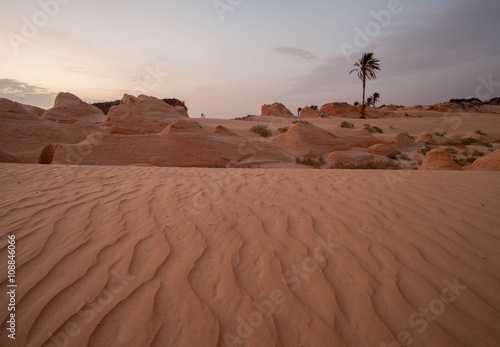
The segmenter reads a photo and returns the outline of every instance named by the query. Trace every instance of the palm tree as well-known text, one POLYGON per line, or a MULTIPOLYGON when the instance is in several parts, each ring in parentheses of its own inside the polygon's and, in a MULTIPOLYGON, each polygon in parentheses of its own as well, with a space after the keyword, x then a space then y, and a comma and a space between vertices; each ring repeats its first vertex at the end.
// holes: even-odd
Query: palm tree
POLYGON ((298 114, 299 116, 302 109, 301 107, 298 107, 297 112, 298 110, 298 114))
POLYGON ((365 107, 365 97, 366 83, 366 79, 373 80, 371 79, 376 79, 376 71, 380 70, 379 59, 375 59, 373 51, 369 53, 363 53, 362 57, 353 65, 357 68, 352 70, 349 74, 356 71, 358 72, 358 77, 363 83, 362 113, 361 117, 362 119, 366 118, 364 113, 365 107))
POLYGON ((356 101, 354 104, 355 107, 359 106, 360 103, 356 101))
POLYGON ((369 97, 366 102, 368 107, 369 106, 371 105, 373 101, 373 97, 369 97))
POLYGON ((380 98, 380 94, 377 92, 375 92, 372 97, 373 107, 375 108, 376 103, 378 102, 380 98))

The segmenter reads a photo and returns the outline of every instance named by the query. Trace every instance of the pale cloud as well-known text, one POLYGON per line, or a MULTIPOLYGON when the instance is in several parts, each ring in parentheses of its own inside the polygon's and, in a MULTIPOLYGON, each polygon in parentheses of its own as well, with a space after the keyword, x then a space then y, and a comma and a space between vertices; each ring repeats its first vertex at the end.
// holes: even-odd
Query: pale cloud
POLYGON ((305 50, 295 47, 279 47, 272 50, 276 53, 290 57, 301 61, 312 62, 316 60, 318 58, 313 54, 305 50))
POLYGON ((5 94, 10 94, 23 96, 29 94, 52 94, 48 89, 41 87, 32 85, 12 79, 0 79, 0 93, 5 94))

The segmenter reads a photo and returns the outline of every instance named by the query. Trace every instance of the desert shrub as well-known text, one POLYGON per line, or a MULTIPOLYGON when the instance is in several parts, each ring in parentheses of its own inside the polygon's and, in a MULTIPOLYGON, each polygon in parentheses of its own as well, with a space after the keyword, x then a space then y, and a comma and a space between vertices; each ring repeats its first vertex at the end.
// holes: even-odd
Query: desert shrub
POLYGON ((346 121, 343 121, 340 126, 343 128, 347 128, 351 129, 354 128, 354 124, 350 123, 346 121))
POLYGON ((473 163, 474 163, 477 158, 473 157, 469 157, 465 158, 456 158, 452 160, 462 167, 465 166, 467 166, 473 163))
POLYGON ((491 143, 483 142, 480 144, 488 148, 492 148, 493 146, 491 143))
POLYGON ((256 125, 251 128, 250 131, 257 134, 262 137, 271 137, 272 135, 271 129, 270 131, 267 126, 260 125, 256 125))
POLYGON ((480 142, 479 140, 472 138, 465 138, 461 140, 460 144, 465 146, 475 144, 480 142))
POLYGON ((480 130, 477 130, 476 133, 483 136, 487 136, 488 135, 480 130))
POLYGON ((440 137, 444 137, 446 134, 446 132, 434 132, 433 134, 440 137))
POLYGON ((369 124, 364 124, 364 129, 371 133, 383 133, 383 130, 380 128, 376 126, 373 127, 369 124))
POLYGON ((394 152, 396 153, 391 153, 387 154, 387 157, 390 159, 397 160, 397 155, 402 153, 398 152, 394 152))
POLYGON ((443 144, 443 145, 448 146, 460 146, 461 144, 462 143, 452 140, 446 140, 443 144))
POLYGON ((484 152, 483 152, 476 150, 475 150, 472 155, 474 157, 483 157, 485 155, 484 152))
POLYGON ((378 169, 383 170, 399 170, 402 168, 400 162, 395 162, 391 160, 384 161, 380 160, 361 160, 355 163, 343 162, 336 162, 332 168, 339 169, 351 169, 374 170, 378 169))
POLYGON ((458 150, 457 149, 452 147, 449 147, 444 150, 451 152, 449 153, 453 154, 457 154, 458 152, 458 150))
POLYGON ((427 145, 422 149, 420 151, 424 156, 430 151, 435 148, 432 147, 427 145))
POLYGON ((306 124, 310 124, 310 123, 306 121, 301 120, 299 121, 293 121, 293 124, 302 123, 306 124))
POLYGON ((401 160, 410 161, 410 157, 409 159, 408 155, 404 154, 399 156, 401 157, 400 158, 401 160))
POLYGON ((327 163, 325 159, 322 157, 316 158, 306 157, 300 158, 302 157, 296 157, 295 159, 297 164, 305 165, 314 167, 315 168, 319 168, 323 165, 327 163))
POLYGON ((191 122, 193 123, 193 124, 200 128, 204 128, 202 126, 198 121, 195 120, 191 122))
POLYGON ((226 168, 226 166, 221 164, 216 163, 213 165, 208 166, 208 168, 226 168))

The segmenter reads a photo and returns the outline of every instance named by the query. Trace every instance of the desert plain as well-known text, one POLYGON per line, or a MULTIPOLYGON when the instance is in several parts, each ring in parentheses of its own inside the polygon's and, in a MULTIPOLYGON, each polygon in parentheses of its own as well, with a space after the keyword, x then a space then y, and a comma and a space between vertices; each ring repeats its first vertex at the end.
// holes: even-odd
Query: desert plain
POLYGON ((261 115, 224 119, 190 117, 186 108, 151 97, 126 95, 106 112, 68 93, 60 93, 53 108, 46 110, 0 99, 0 262, 2 291, 9 285, 7 267, 9 236, 16 236, 15 340, 9 337, 9 295, 0 295, 1 346, 500 346, 500 123, 499 103, 465 100, 428 106, 367 108, 367 119, 361 119, 357 107, 343 103, 328 104, 316 110, 307 106, 297 117, 282 104, 263 105, 261 115))

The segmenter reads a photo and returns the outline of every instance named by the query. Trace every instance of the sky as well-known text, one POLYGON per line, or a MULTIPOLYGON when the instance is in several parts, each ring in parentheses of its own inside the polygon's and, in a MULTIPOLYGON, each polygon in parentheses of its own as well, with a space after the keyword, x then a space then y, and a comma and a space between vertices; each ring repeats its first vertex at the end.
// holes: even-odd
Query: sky
POLYGON ((184 99, 192 117, 231 118, 260 113, 262 104, 281 102, 295 113, 300 106, 361 101, 362 85, 356 74, 348 74, 363 52, 374 52, 382 66, 377 79, 367 83, 367 94, 381 93, 380 103, 412 106, 433 104, 455 98, 477 97, 484 99, 500 96, 500 0, 369 0, 347 1, 325 0, 73 0, 0 0, 0 97, 46 108, 52 107, 58 91, 70 92, 89 102, 116 100, 127 94, 184 99))

